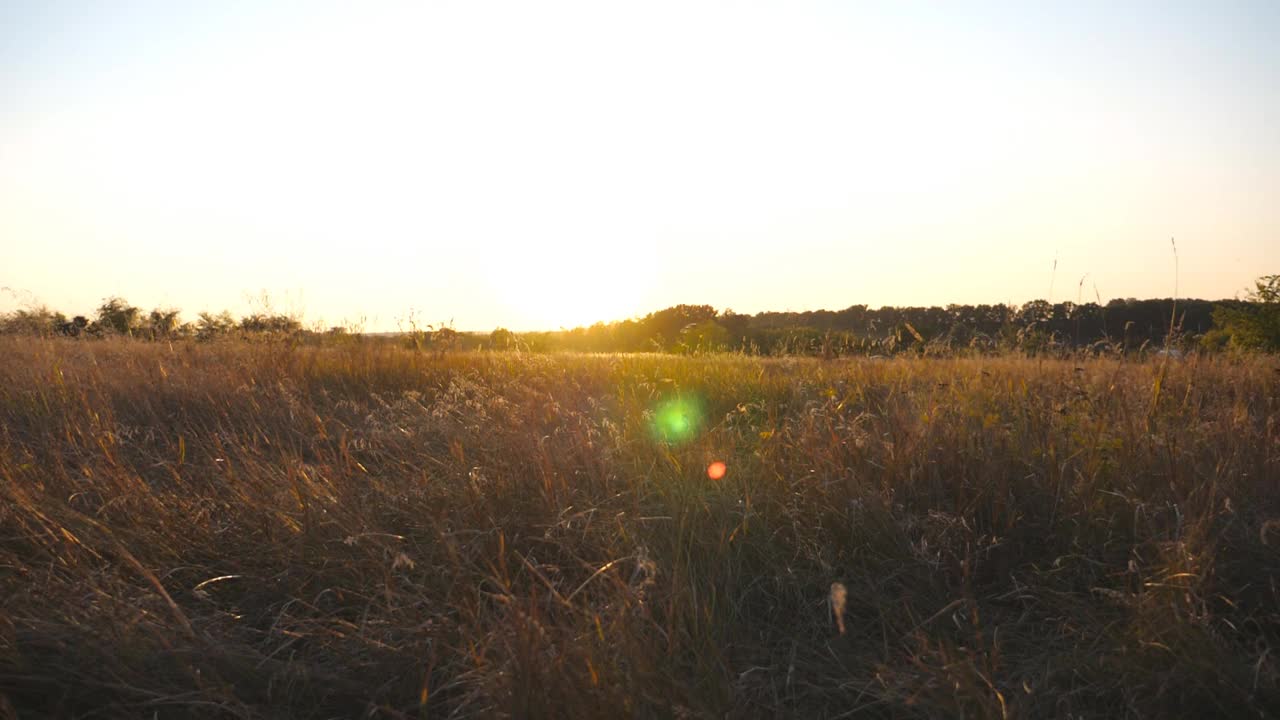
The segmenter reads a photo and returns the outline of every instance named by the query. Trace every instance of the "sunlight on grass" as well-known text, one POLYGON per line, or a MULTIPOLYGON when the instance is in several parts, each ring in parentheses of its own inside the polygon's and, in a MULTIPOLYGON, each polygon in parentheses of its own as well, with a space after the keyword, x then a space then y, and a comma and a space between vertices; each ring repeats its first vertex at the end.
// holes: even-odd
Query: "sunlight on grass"
POLYGON ((1280 695, 1280 602, 1264 578, 1280 576, 1276 543, 1280 368, 1274 358, 1197 357, 1181 363, 991 356, 887 361, 472 352, 418 353, 391 341, 310 345, 265 341, 143 343, 125 340, 0 340, 0 574, 6 590, 0 624, 0 708, 11 702, 22 717, 160 714, 241 717, 360 717, 385 707, 387 717, 1019 717, 1112 716, 1119 707, 1150 717, 1266 717, 1280 695))

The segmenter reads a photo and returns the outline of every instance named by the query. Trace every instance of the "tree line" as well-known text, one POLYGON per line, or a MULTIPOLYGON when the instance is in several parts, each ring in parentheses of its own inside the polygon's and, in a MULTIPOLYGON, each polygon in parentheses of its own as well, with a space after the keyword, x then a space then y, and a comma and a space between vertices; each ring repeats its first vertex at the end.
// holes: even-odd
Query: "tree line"
MULTIPOLYGON (((949 305, 945 307, 880 307, 853 305, 842 310, 741 314, 704 305, 676 305, 641 317, 549 332, 517 333, 501 328, 487 334, 459 332, 447 324, 390 336, 414 350, 449 351, 459 349, 606 352, 739 352, 764 355, 873 355, 1016 351, 1034 353, 1062 351, 1132 352, 1147 349, 1280 351, 1280 274, 1261 277, 1244 299, 1215 301, 1195 299, 1116 299, 1106 304, 1034 301, 1019 305, 949 305)), ((92 317, 70 317, 44 308, 26 309, 0 315, 0 333, 73 337, 128 336, 133 338, 210 340, 229 337, 365 338, 359 331, 339 326, 325 330, 305 328, 296 316, 262 311, 237 318, 228 313, 200 313, 194 321, 182 322, 178 309, 159 308, 146 312, 115 296, 104 300, 92 317)))
POLYGON ((1004 351, 1040 352, 1087 349, 1124 352, 1146 349, 1232 349, 1280 350, 1280 275, 1261 277, 1245 299, 1212 301, 1197 299, 1115 299, 1106 304, 1034 301, 1019 305, 949 305, 945 307, 880 307, 856 305, 837 311, 769 312, 746 315, 705 305, 676 305, 639 318, 551 332, 514 334, 500 328, 490 336, 491 347, 521 347, 531 350, 566 350, 596 352, 742 352, 766 355, 886 355, 907 352, 1004 351))
POLYGON ((119 297, 112 297, 104 300, 91 317, 80 315, 69 318, 64 314, 44 307, 21 309, 0 316, 0 333, 14 335, 87 337, 124 336, 150 340, 191 338, 205 340, 238 335, 289 335, 303 332, 303 325, 297 317, 268 311, 253 313, 236 319, 228 310, 217 313, 201 312, 194 321, 181 322, 181 310, 173 308, 157 308, 147 312, 119 297))

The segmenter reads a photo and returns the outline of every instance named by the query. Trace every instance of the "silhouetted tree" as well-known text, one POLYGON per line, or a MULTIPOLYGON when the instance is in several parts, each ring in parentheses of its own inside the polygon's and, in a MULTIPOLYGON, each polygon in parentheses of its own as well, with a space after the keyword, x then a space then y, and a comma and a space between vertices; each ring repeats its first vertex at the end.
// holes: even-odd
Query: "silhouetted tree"
POLYGON ((681 352, 720 352, 728 349, 731 337, 727 329, 714 320, 704 320, 704 321, 686 326, 680 333, 680 339, 676 349, 681 352))
POLYGON ((280 314, 263 314, 255 313, 240 319, 239 328, 242 332, 254 334, 268 333, 273 334, 292 334, 301 330, 301 323, 297 318, 280 314))
POLYGON ((196 338, 202 340, 211 340, 229 333, 236 327, 236 320, 225 310, 216 315, 208 312, 199 313, 196 325, 196 338))
POLYGON ((180 324, 178 320, 181 311, 172 308, 162 309, 158 308, 151 311, 146 320, 146 329, 151 339, 167 338, 172 337, 178 329, 180 324))
POLYGON ((513 332, 505 328, 500 327, 492 331, 489 338, 489 348, 497 350, 508 350, 516 347, 517 338, 513 332))
POLYGON ((714 319, 717 313, 714 307, 706 305, 678 305, 650 314, 641 321, 649 335, 662 349, 673 348, 678 343, 680 334, 688 326, 714 319))
POLYGON ((70 321, 59 322, 56 329, 59 334, 69 337, 78 337, 88 327, 89 323, 88 319, 83 316, 77 315, 70 321))
POLYGON ((428 347, 437 354, 440 354, 457 349, 460 342, 460 333, 451 327, 445 326, 428 333, 428 347))
POLYGON ((122 335, 132 335, 134 331, 139 328, 141 317, 141 311, 119 297, 112 297, 104 300, 97 310, 97 321, 100 327, 107 331, 122 335))
POLYGON ((60 325, 66 322, 65 316, 60 313, 55 313, 43 307, 37 307, 28 309, 20 309, 0 317, 0 332, 7 334, 44 336, 57 331, 60 325))
POLYGON ((1248 304, 1220 305, 1213 313, 1214 320, 1221 328, 1231 346, 1243 349, 1255 349, 1267 351, 1280 351, 1280 275, 1268 275, 1255 280, 1255 289, 1247 294, 1248 304))

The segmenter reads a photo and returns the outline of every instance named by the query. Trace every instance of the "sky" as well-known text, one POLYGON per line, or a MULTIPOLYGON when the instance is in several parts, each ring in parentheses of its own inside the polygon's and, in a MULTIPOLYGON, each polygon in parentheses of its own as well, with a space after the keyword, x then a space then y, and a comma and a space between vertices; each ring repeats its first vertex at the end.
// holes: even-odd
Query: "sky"
POLYGON ((451 321, 458 329, 551 329, 636 316, 684 302, 744 312, 843 308, 1159 297, 1235 298, 1260 275, 1280 273, 1280 2, 696 2, 359 2, 0 1, 0 287, 0 311, 38 303, 76 315, 117 294, 146 309, 300 312, 308 323, 386 330, 451 321))

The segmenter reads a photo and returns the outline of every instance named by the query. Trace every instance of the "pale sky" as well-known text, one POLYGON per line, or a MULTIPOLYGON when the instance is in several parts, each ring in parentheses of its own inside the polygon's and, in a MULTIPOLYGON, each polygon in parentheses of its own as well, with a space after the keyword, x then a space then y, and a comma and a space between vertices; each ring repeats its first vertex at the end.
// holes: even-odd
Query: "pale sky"
POLYGON ((276 309, 304 312, 307 322, 361 321, 368 330, 393 330, 414 311, 423 324, 452 319, 458 329, 547 329, 644 314, 680 302, 746 311, 1025 301, 1052 294, 1055 301, 1080 299, 1172 296, 1176 280, 1169 238, 1177 240, 1181 297, 1236 296, 1258 275, 1280 273, 1280 2, 923 3, 679 2, 237 2, 0 0, 0 287, 0 311, 34 300, 73 314, 90 312, 106 295, 121 295, 138 306, 246 312, 265 290, 276 309))

